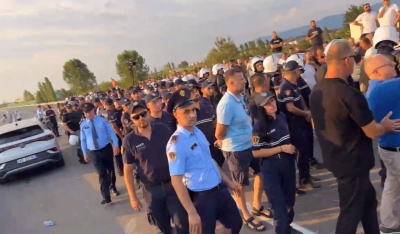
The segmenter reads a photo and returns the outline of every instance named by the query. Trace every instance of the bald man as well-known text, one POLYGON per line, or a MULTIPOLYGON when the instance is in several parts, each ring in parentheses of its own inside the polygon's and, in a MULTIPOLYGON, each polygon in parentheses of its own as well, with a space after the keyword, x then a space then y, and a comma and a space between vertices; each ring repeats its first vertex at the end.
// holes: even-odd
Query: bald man
POLYGON ((347 84, 346 80, 353 71, 355 60, 354 52, 347 40, 339 39, 331 42, 325 49, 327 68, 325 78, 315 85, 310 97, 310 106, 316 134, 320 144, 324 162, 327 168, 336 177, 338 186, 340 212, 336 227, 336 234, 356 234, 358 225, 361 220, 364 232, 368 234, 379 234, 379 225, 377 217, 377 202, 375 190, 370 180, 370 171, 374 166, 375 161, 371 138, 379 137, 390 130, 394 131, 399 123, 388 118, 383 118, 380 124, 375 122, 373 115, 369 109, 367 101, 361 92, 347 84))
MULTIPOLYGON (((380 174, 385 176, 386 180, 382 179, 384 186, 381 203, 380 216, 382 224, 381 227, 381 233, 400 233, 400 226, 399 228, 400 217, 400 152, 398 152, 400 147, 400 133, 389 132, 379 137, 378 145, 378 149, 380 157, 386 167, 382 169, 380 174)), ((384 55, 373 55, 365 60, 365 71, 371 79, 369 89, 367 93, 368 102, 370 109, 373 113, 376 121, 381 121, 389 111, 393 111, 392 118, 400 118, 400 104, 398 100, 400 100, 400 79, 392 79, 396 77, 395 64, 384 55)))

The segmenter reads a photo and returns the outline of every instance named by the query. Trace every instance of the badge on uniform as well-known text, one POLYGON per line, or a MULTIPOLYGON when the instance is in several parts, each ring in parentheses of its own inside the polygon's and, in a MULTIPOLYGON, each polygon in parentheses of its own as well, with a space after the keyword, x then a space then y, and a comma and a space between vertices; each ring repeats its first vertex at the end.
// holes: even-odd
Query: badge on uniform
POLYGON ((100 128, 98 129, 101 134, 103 131, 103 130, 104 129, 100 128))
POLYGON ((196 142, 195 144, 192 145, 191 148, 193 151, 197 146, 196 142))
POLYGON ((85 126, 84 129, 89 129, 90 127, 89 126, 85 126))
POLYGON ((185 96, 185 92, 186 91, 182 90, 179 92, 180 96, 184 97, 185 96))
POLYGON ((256 136, 252 136, 252 141, 253 145, 257 145, 259 143, 260 139, 260 137, 256 136))
POLYGON ((168 157, 171 161, 175 161, 176 159, 176 153, 174 152, 170 152, 168 153, 168 157))
POLYGON ((291 94, 291 90, 286 90, 283 92, 287 95, 285 96, 289 96, 291 94))
POLYGON ((127 119, 124 119, 123 123, 126 124, 128 124, 129 123, 127 119))
POLYGON ((171 138, 169 143, 171 144, 175 144, 177 141, 178 135, 173 135, 171 138))
POLYGON ((133 104, 134 106, 138 105, 138 102, 134 102, 133 104))
POLYGON ((261 95, 262 97, 266 97, 267 95, 267 93, 266 92, 262 92, 261 95))

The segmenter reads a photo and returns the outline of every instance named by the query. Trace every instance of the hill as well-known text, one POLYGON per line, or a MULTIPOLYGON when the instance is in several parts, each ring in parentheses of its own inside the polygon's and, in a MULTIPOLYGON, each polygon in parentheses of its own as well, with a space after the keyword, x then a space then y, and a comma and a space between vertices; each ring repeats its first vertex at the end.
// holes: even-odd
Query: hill
MULTIPOLYGON (((329 29, 337 29, 342 28, 344 14, 335 14, 337 15, 333 15, 327 16, 319 20, 316 20, 317 25, 321 28, 327 27, 329 29)), ((278 32, 279 37, 283 39, 287 39, 291 37, 296 38, 305 35, 310 27, 309 25, 299 27, 280 32, 278 32)), ((373 10, 373 11, 378 12, 381 6, 382 8, 382 3, 377 3, 372 5, 371 6, 373 10)), ((264 36, 260 38, 265 41, 266 39, 270 40, 272 36, 264 36)), ((400 0, 392 0, 391 2, 400 6, 400 0)), ((258 40, 259 38, 258 38, 254 40, 258 40)))

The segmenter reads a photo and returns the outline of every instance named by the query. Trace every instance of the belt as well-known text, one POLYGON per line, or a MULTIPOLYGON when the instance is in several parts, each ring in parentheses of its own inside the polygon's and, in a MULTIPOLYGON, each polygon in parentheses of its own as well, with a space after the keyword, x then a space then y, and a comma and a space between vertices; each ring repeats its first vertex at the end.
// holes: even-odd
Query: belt
POLYGON ((171 178, 170 178, 166 180, 161 182, 149 183, 145 183, 144 186, 151 186, 153 187, 167 184, 171 182, 171 178))
POLYGON ((190 190, 191 193, 197 194, 201 194, 213 192, 223 188, 226 188, 226 185, 223 183, 221 183, 216 186, 208 190, 202 191, 197 191, 199 192, 193 191, 190 190))
POLYGON ((400 152, 400 147, 387 147, 379 146, 380 148, 387 151, 396 152, 400 152))

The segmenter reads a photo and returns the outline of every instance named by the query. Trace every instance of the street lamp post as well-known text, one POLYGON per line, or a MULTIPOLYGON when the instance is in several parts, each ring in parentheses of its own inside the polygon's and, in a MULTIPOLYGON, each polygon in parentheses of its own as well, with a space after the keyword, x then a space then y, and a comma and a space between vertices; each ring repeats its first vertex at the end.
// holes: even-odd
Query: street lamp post
POLYGON ((125 59, 125 63, 128 68, 132 78, 132 83, 133 87, 135 85, 134 82, 134 74, 133 69, 136 65, 136 61, 131 59, 125 59))

